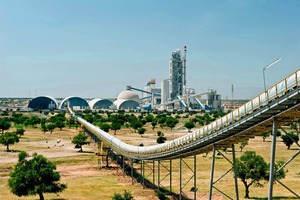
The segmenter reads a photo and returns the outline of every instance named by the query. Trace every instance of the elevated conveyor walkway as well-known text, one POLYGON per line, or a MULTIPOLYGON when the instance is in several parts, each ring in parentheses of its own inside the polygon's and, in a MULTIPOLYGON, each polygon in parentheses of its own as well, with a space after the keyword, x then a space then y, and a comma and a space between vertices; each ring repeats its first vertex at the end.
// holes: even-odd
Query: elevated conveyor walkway
POLYGON ((149 146, 140 147, 127 144, 86 121, 77 115, 69 108, 68 109, 71 114, 79 123, 102 141, 108 144, 112 150, 121 155, 132 159, 145 160, 164 160, 168 159, 181 158, 211 151, 214 146, 221 146, 228 147, 243 140, 248 139, 267 131, 272 130, 272 126, 273 118, 276 118, 278 125, 282 125, 297 120, 300 116, 300 90, 299 86, 300 78, 300 70, 296 71, 282 80, 237 109, 209 124, 187 135, 165 143, 149 146))

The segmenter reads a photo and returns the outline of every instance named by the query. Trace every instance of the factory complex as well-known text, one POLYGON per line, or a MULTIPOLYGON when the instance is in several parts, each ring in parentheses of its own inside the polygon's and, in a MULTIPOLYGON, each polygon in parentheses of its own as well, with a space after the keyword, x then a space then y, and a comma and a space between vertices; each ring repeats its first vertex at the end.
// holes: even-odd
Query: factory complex
POLYGON ((68 102, 73 110, 83 110, 87 109, 96 110, 104 109, 121 110, 175 110, 210 110, 214 109, 221 110, 221 95, 217 94, 217 90, 212 90, 202 93, 197 93, 194 88, 187 87, 187 71, 186 58, 187 48, 185 45, 183 56, 179 49, 173 52, 169 63, 169 78, 161 81, 161 88, 154 88, 155 80, 154 78, 147 82, 144 88, 137 88, 130 86, 126 86, 126 90, 120 93, 117 98, 105 99, 97 98, 88 100, 77 96, 72 96, 62 99, 56 99, 50 96, 39 96, 30 100, 28 104, 28 109, 38 110, 39 109, 47 109, 51 110, 60 109, 65 109, 68 102), (207 99, 202 101, 201 97, 207 94, 207 99))

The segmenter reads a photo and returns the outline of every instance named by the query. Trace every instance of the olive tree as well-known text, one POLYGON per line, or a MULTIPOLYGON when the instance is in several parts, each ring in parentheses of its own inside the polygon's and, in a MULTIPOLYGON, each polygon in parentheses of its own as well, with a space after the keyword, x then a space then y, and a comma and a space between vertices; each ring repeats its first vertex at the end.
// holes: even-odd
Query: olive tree
POLYGON ((73 138, 72 143, 76 145, 75 146, 76 148, 80 148, 79 152, 82 152, 83 151, 82 148, 83 145, 90 144, 90 143, 88 140, 87 142, 88 136, 84 134, 81 132, 80 132, 73 138))
POLYGON ((113 122, 111 125, 111 129, 114 130, 114 135, 116 135, 117 130, 120 130, 122 125, 120 124, 122 123, 117 122, 113 122))
POLYGON ((188 132, 191 132, 191 129, 195 127, 195 126, 194 122, 190 121, 189 121, 184 124, 185 128, 189 129, 188 130, 188 132))
POLYGON ((159 144, 164 143, 167 139, 168 138, 164 137, 164 133, 163 133, 160 131, 157 132, 158 139, 157 137, 156 142, 159 144))
POLYGON ((7 148, 7 153, 9 150, 9 145, 14 144, 19 142, 19 137, 16 132, 5 132, 4 134, 0 135, 0 143, 6 146, 7 148))
POLYGON ((267 131, 267 132, 260 133, 262 134, 260 135, 263 139, 263 142, 265 142, 266 138, 270 136, 271 135, 271 131, 267 131))
POLYGON ((11 127, 10 120, 9 122, 8 118, 0 118, 0 128, 2 131, 2 135, 6 129, 7 130, 11 127))
POLYGON ((112 200, 132 200, 133 198, 133 197, 130 191, 125 190, 123 195, 119 193, 115 193, 113 197, 112 196, 112 200))
MULTIPOLYGON (((260 155, 255 155, 257 154, 253 151, 246 151, 240 158, 236 159, 236 167, 237 177, 240 178, 245 187, 245 198, 249 198, 249 190, 250 186, 254 185, 255 186, 260 186, 264 185, 261 182, 269 179, 269 171, 270 167, 269 166, 260 155)), ((285 177, 285 172, 283 168, 278 171, 280 172, 275 174, 275 178, 278 180, 285 177)), ((275 169, 279 169, 283 162, 279 162, 275 164, 275 169)))
POLYGON ((51 162, 41 155, 33 154, 33 158, 30 160, 26 160, 27 154, 26 152, 21 152, 19 155, 19 159, 17 164, 15 165, 14 169, 10 174, 10 178, 8 182, 9 187, 12 193, 18 196, 39 195, 39 199, 42 200, 44 199, 44 193, 59 193, 68 187, 64 184, 59 183, 60 178, 60 174, 56 170, 56 166, 51 162))
POLYGON ((287 146, 287 149, 290 149, 290 146, 295 142, 296 144, 299 140, 299 139, 298 135, 297 135, 292 132, 288 132, 290 133, 286 133, 286 134, 281 136, 282 139, 284 144, 287 146))
POLYGON ((171 130, 172 132, 173 129, 179 121, 177 121, 179 120, 173 117, 169 117, 167 118, 165 124, 166 122, 167 128, 168 126, 171 130))

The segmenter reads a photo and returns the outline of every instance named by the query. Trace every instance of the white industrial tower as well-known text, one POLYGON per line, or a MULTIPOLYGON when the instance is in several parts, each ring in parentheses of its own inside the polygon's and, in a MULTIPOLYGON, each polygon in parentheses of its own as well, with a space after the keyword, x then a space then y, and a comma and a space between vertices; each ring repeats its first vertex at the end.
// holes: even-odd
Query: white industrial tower
POLYGON ((170 95, 169 95, 172 100, 179 96, 185 96, 186 94, 186 45, 184 48, 184 56, 182 57, 180 53, 180 50, 178 49, 174 52, 172 52, 172 57, 169 64, 170 70, 170 74, 169 78, 170 84, 170 90, 169 88, 170 95))

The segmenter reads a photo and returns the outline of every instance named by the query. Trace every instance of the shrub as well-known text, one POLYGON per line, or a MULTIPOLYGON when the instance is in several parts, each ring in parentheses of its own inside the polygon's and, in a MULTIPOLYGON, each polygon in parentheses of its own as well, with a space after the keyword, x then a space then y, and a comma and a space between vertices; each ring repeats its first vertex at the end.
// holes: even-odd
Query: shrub
POLYGON ((133 198, 133 197, 130 191, 125 190, 123 195, 119 194, 120 193, 115 193, 113 197, 112 196, 112 200, 132 200, 133 198))

